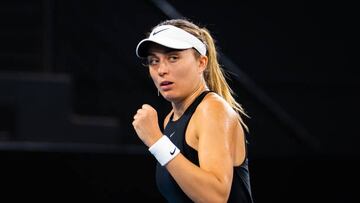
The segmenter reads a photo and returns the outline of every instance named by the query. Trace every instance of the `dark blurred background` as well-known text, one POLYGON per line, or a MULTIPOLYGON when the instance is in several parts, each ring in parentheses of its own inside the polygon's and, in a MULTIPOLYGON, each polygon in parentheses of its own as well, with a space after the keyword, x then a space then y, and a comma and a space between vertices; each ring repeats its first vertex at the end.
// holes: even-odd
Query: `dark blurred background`
POLYGON ((230 83, 240 102, 251 117, 245 119, 250 128, 248 151, 252 189, 255 202, 360 202, 357 186, 359 182, 359 146, 358 117, 359 92, 358 66, 350 62, 356 53, 352 48, 355 41, 357 24, 355 6, 348 2, 310 1, 188 1, 136 0, 132 1, 38 0, 3 0, 0 4, 0 180, 2 202, 12 202, 22 200, 53 202, 76 201, 113 202, 138 202, 143 201, 164 202, 155 185, 154 168, 156 162, 135 134, 131 124, 134 113, 144 103, 149 103, 158 109, 160 121, 170 109, 170 105, 159 96, 147 72, 135 55, 135 47, 150 29, 161 21, 182 16, 208 28, 216 39, 221 63, 228 74, 230 83))

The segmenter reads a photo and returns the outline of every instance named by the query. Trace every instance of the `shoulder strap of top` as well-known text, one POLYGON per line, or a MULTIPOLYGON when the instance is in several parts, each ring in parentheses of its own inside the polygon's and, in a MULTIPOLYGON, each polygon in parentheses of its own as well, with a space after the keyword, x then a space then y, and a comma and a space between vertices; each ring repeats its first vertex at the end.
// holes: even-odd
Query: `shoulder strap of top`
MULTIPOLYGON (((210 92, 213 92, 208 90, 203 92, 192 102, 192 103, 185 111, 182 117, 189 115, 193 115, 192 114, 195 110, 196 108, 201 102, 206 95, 210 92)), ((170 120, 174 119, 173 118, 174 113, 172 113, 170 117, 170 120)))
POLYGON ((196 109, 197 107, 201 102, 206 95, 210 92, 212 91, 205 91, 201 93, 193 102, 186 110, 184 113, 186 115, 190 115, 188 114, 192 115, 196 109))

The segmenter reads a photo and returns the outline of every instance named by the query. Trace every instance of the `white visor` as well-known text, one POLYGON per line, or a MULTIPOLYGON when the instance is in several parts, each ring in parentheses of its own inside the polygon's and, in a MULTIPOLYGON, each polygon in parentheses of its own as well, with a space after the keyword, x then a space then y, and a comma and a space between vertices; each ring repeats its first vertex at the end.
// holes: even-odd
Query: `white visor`
POLYGON ((149 37, 140 41, 136 48, 136 55, 141 58, 147 57, 148 53, 148 46, 149 42, 153 42, 169 48, 176 49, 183 49, 194 48, 202 55, 206 56, 206 46, 203 42, 193 35, 189 33, 184 30, 172 25, 164 25, 156 27, 150 34, 149 37))

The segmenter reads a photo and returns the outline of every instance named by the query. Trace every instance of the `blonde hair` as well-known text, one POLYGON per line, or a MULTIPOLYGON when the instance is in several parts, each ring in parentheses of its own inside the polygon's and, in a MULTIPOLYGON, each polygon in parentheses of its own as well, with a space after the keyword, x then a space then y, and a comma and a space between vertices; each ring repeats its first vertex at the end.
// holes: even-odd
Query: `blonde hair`
MULTIPOLYGON (((217 56, 217 52, 214 40, 209 31, 205 28, 201 28, 188 20, 184 19, 172 19, 161 22, 158 26, 163 25, 172 25, 180 28, 190 33, 202 41, 206 45, 207 49, 208 65, 204 72, 204 78, 207 85, 211 91, 213 91, 225 99, 225 100, 235 111, 239 113, 239 120, 244 127, 248 132, 248 128, 241 117, 243 115, 249 117, 246 113, 242 106, 235 100, 233 91, 228 84, 225 77, 226 77, 225 73, 218 62, 217 56)), ((198 56, 201 55, 197 52, 198 56)))

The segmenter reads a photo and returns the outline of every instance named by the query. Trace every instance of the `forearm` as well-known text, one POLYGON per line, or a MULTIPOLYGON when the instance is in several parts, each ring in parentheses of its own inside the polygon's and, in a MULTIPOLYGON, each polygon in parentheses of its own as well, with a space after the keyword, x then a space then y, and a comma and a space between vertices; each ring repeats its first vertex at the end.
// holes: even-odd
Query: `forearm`
POLYGON ((213 173, 204 170, 187 160, 181 153, 166 165, 166 167, 169 172, 183 191, 190 198, 195 202, 226 202, 228 198, 230 192, 231 182, 231 178, 227 180, 225 177, 218 177, 213 173))

